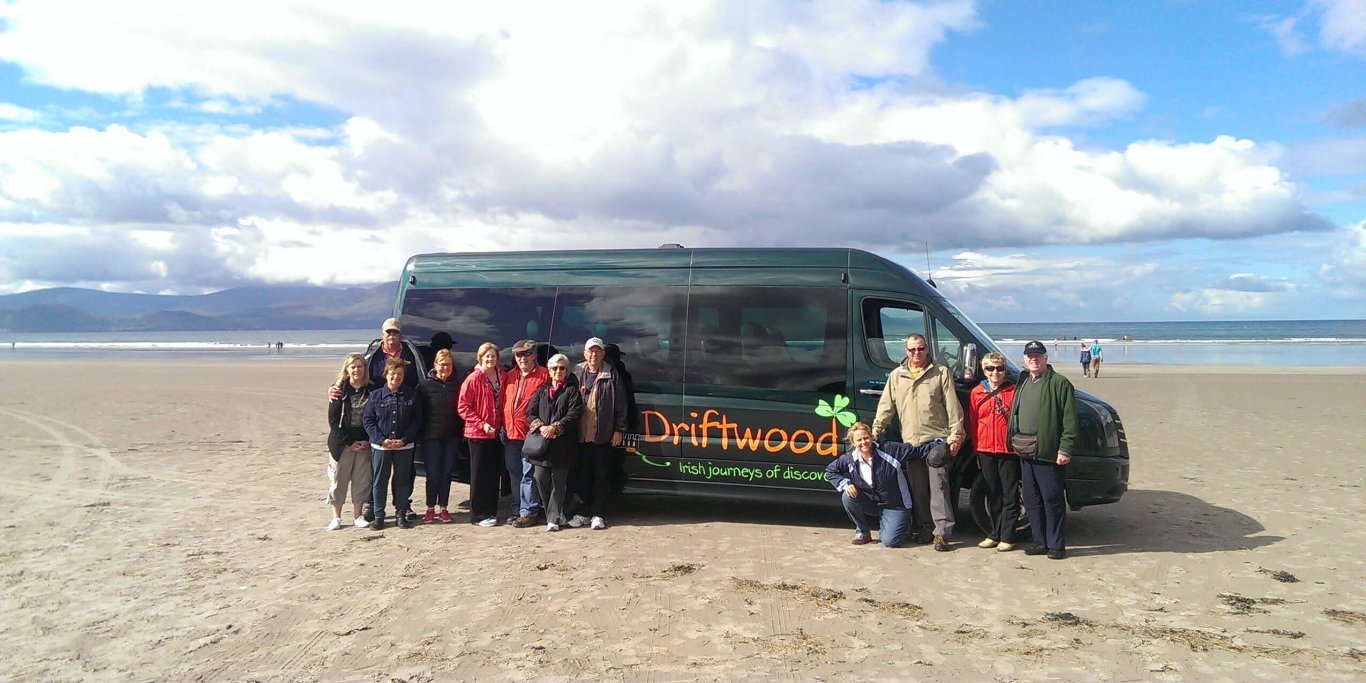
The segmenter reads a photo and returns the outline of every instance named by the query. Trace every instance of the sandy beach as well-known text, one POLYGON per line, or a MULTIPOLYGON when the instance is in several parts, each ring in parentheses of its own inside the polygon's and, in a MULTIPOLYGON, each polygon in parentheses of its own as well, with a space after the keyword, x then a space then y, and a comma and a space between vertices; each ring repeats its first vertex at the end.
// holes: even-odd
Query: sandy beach
POLYGON ((838 508, 759 508, 694 499, 628 497, 615 500, 607 531, 478 528, 463 524, 326 532, 324 390, 338 363, 282 358, 158 361, 0 361, 0 432, 5 435, 0 483, 0 680, 517 680, 530 678, 651 680, 998 680, 1366 680, 1366 494, 1357 464, 1366 435, 1366 368, 1289 369, 1106 365, 1102 379, 1079 378, 1066 362, 1059 369, 1118 408, 1133 457, 1130 490, 1119 504, 1087 508, 1068 517, 1069 558, 1062 562, 974 548, 981 536, 961 511, 956 551, 848 545, 850 526, 838 508))

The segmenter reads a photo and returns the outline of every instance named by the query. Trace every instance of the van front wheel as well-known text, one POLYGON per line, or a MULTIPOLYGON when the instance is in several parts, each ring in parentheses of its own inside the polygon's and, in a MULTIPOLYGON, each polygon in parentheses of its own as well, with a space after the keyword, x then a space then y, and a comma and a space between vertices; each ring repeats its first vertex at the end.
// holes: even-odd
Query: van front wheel
MULTIPOLYGON (((983 476, 978 476, 974 481, 969 493, 969 505, 974 522, 985 535, 992 526, 987 504, 987 490, 983 476)), ((1017 542, 1030 539, 1030 527, 1022 499, 1020 500, 1019 513, 1015 527, 1015 538, 1017 542)))

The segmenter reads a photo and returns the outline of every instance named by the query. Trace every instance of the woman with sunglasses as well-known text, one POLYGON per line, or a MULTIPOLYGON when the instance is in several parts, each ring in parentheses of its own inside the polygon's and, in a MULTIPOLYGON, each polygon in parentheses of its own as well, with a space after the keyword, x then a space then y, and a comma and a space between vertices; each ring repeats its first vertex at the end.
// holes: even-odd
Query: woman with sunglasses
POLYGON ((549 380, 540 386, 526 410, 528 432, 536 432, 550 442, 545 453, 527 458, 534 468, 533 477, 546 513, 547 532, 559 531, 567 522, 563 511, 569 475, 578 451, 579 422, 584 413, 584 403, 575 375, 569 371, 569 360, 564 354, 556 354, 547 361, 549 380))
POLYGON ((1010 452, 1007 435, 1009 414, 1016 387, 1002 354, 990 351, 983 356, 981 363, 985 379, 970 392, 968 413, 982 477, 987 491, 986 503, 991 522, 986 538, 977 545, 981 548, 994 548, 1003 552, 1014 549, 1014 530, 1019 517, 1020 483, 1020 464, 1017 456, 1010 452))

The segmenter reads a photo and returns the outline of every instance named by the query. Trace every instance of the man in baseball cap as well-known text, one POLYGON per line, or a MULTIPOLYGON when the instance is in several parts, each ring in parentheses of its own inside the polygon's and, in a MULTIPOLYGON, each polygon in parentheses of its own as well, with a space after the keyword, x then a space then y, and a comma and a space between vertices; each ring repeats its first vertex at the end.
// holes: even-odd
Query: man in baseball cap
POLYGON ((1020 458, 1022 492, 1035 546, 1025 549, 1025 555, 1046 555, 1051 559, 1060 560, 1066 557, 1064 530, 1066 510, 1065 495, 1065 469, 1078 432, 1078 423, 1073 384, 1049 365, 1046 346, 1040 341, 1029 341, 1024 348, 1026 372, 1021 375, 1008 419, 1008 435, 1012 448, 1020 458))

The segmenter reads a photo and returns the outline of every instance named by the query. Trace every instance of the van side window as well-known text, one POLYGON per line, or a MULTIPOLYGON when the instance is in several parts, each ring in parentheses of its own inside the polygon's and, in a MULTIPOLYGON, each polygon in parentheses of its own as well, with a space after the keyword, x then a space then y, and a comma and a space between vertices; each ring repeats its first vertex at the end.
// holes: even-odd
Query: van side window
POLYGON ((566 354, 576 363, 582 360, 583 345, 589 337, 601 337, 609 346, 616 345, 622 354, 620 361, 631 374, 633 382, 679 382, 682 378, 682 344, 674 332, 681 327, 685 309, 686 287, 599 287, 587 288, 563 287, 559 289, 550 341, 559 351, 566 354))
POLYGON ((480 344, 491 341, 505 348, 521 339, 543 340, 549 332, 551 312, 554 304, 556 289, 552 287, 534 288, 460 289, 407 289, 401 308, 404 337, 414 341, 429 339, 437 331, 446 331, 456 343, 452 351, 460 360, 458 367, 472 368, 473 354, 480 344))
POLYGON ((922 308, 912 303, 877 299, 866 299, 862 302, 864 347, 869 359, 875 366, 891 369, 905 361, 905 338, 914 333, 929 337, 926 322, 926 316, 922 308))
POLYGON ((825 392, 844 385, 846 356, 847 315, 846 292, 828 288, 758 287, 692 287, 689 307, 687 383, 712 386, 825 392))

